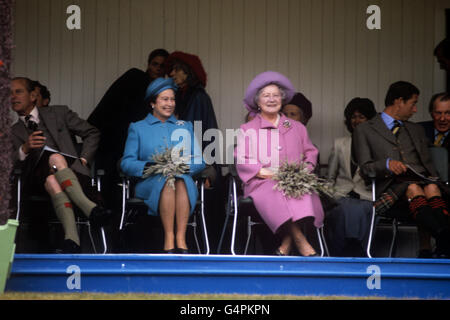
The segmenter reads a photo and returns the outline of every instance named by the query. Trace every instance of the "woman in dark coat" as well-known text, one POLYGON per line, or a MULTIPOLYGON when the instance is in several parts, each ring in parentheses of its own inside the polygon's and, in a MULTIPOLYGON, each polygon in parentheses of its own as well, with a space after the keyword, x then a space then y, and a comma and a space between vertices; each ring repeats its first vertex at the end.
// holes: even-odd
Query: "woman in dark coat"
MULTIPOLYGON (((166 71, 179 88, 176 94, 176 104, 175 115, 178 119, 192 122, 195 130, 197 121, 201 123, 201 137, 197 137, 204 151, 207 146, 215 141, 203 141, 204 133, 209 129, 218 129, 218 125, 211 98, 208 94, 205 89, 207 82, 207 75, 198 56, 180 51, 175 51, 169 55, 166 61, 166 71)), ((204 155, 207 166, 203 173, 208 177, 205 185, 208 189, 211 185, 215 189, 213 194, 206 194, 206 209, 208 213, 207 219, 208 229, 212 235, 220 234, 220 226, 223 222, 224 208, 224 203, 220 168, 217 164, 208 162, 208 155, 204 155)), ((212 246, 215 246, 218 239, 213 236, 210 240, 212 246)), ((214 159, 217 155, 213 152, 210 156, 214 159)))

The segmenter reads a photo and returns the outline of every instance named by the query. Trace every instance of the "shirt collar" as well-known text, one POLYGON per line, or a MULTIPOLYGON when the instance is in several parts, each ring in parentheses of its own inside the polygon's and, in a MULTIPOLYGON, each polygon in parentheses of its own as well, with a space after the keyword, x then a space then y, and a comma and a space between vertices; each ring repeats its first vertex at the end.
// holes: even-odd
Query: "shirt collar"
MULTIPOLYGON (((391 130, 394 125, 394 121, 397 121, 395 119, 386 113, 384 112, 382 112, 381 115, 381 117, 384 122, 388 128, 389 129, 391 130)), ((403 125, 403 122, 401 120, 397 120, 400 123, 400 125, 403 125)))
MULTIPOLYGON (((35 106, 29 114, 31 116, 29 120, 31 120, 39 124, 39 115, 38 108, 35 106)), ((19 116, 20 120, 24 122, 25 124, 25 116, 19 116)))
MULTIPOLYGON (((440 132, 438 130, 434 129, 434 136, 436 137, 440 132)), ((447 136, 449 132, 450 131, 448 131, 444 133, 444 136, 447 137, 447 136)))

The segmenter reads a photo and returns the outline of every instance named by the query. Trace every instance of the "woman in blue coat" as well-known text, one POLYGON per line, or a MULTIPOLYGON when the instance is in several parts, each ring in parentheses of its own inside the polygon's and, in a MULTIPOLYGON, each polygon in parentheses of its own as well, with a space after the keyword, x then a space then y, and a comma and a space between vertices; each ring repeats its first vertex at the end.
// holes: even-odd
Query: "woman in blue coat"
POLYGON ((201 150, 196 140, 191 123, 177 120, 173 115, 175 108, 175 95, 177 88, 172 79, 158 78, 149 85, 146 92, 146 100, 153 110, 153 114, 149 114, 145 119, 131 124, 129 130, 121 166, 122 171, 129 176, 141 178, 135 189, 136 197, 143 199, 149 210, 149 215, 160 215, 162 222, 165 236, 164 243, 164 251, 168 253, 174 253, 177 247, 180 253, 188 253, 186 242, 186 230, 189 217, 195 207, 198 194, 197 188, 192 176, 203 170, 205 165, 201 157, 201 150), (152 165, 154 155, 161 154, 168 148, 178 147, 182 145, 189 147, 190 155, 184 153, 183 156, 188 156, 189 172, 176 176, 174 188, 168 184, 167 177, 160 174, 155 174, 143 179, 144 171, 152 165))

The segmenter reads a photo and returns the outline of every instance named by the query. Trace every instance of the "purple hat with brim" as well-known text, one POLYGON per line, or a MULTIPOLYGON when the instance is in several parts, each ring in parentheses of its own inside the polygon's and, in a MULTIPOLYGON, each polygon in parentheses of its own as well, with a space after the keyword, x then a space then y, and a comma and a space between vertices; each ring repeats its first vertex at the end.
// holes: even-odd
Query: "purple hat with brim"
POLYGON ((266 71, 256 76, 251 82, 246 91, 244 100, 244 104, 248 111, 253 112, 258 112, 258 107, 254 99, 259 90, 271 84, 276 84, 284 90, 286 95, 283 104, 289 102, 295 94, 295 90, 292 84, 288 78, 281 74, 277 72, 271 71, 266 71))

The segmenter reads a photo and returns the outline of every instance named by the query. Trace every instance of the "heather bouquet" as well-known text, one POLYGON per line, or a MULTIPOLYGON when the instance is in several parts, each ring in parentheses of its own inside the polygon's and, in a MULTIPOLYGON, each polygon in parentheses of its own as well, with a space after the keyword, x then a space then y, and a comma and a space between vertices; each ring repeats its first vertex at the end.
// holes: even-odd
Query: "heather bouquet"
POLYGON ((175 181, 176 177, 185 174, 189 172, 190 168, 188 162, 192 156, 183 156, 183 149, 179 148, 173 148, 166 147, 162 152, 154 154, 151 158, 152 164, 144 169, 143 179, 144 179, 152 175, 157 175, 159 174, 168 179, 167 180, 168 186, 175 190, 175 181))
POLYGON ((300 199, 303 195, 315 193, 325 197, 332 197, 333 195, 332 184, 326 180, 318 177, 316 174, 310 172, 310 168, 308 168, 308 163, 303 161, 290 163, 286 161, 282 164, 274 175, 272 179, 277 181, 277 183, 274 187, 274 189, 281 191, 286 197, 300 199))

